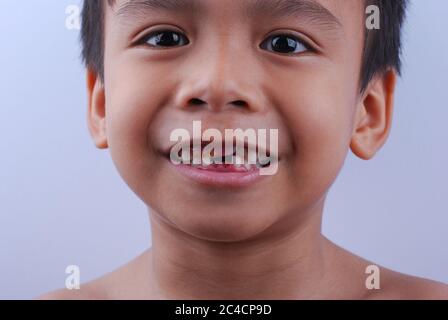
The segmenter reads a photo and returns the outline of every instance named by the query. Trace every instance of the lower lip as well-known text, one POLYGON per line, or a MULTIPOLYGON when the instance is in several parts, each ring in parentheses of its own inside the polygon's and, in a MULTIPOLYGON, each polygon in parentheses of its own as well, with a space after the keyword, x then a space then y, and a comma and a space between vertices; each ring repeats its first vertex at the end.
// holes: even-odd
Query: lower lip
POLYGON ((224 171, 221 169, 217 170, 212 168, 206 169, 197 168, 191 165, 182 164, 176 165, 169 160, 168 160, 173 167, 184 176, 204 185, 218 187, 227 187, 234 188, 250 186, 269 176, 260 175, 260 172, 258 168, 247 171, 239 171, 235 167, 235 170, 224 171))

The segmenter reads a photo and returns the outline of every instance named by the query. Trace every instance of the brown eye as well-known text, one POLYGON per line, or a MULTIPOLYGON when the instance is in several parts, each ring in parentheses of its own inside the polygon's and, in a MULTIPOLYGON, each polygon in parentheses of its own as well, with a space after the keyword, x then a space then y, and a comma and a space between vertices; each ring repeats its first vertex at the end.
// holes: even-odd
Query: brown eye
POLYGON ((298 38, 294 36, 285 34, 286 35, 277 35, 269 37, 262 43, 261 48, 269 51, 273 51, 278 53, 287 54, 306 52, 306 51, 310 50, 309 46, 298 38))
POLYGON ((144 44, 154 47, 174 47, 181 46, 189 44, 189 40, 183 35, 178 32, 172 31, 166 30, 168 31, 157 31, 150 34, 144 37, 139 43, 144 44))

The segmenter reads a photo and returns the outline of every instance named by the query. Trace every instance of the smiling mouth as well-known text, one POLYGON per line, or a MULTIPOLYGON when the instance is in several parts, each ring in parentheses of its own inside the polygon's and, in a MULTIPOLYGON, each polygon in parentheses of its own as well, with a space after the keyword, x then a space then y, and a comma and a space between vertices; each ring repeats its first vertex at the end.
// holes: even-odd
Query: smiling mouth
POLYGON ((249 144, 245 141, 237 143, 235 140, 227 142, 225 141, 221 143, 222 149, 220 150, 213 149, 213 154, 204 152, 204 149, 213 142, 201 141, 200 145, 195 145, 192 140, 182 143, 182 148, 178 151, 173 151, 174 147, 164 152, 165 157, 169 159, 175 164, 180 164, 191 165, 199 169, 219 171, 239 171, 237 172, 249 171, 255 168, 265 168, 269 166, 274 162, 279 160, 278 155, 274 154, 268 149, 262 149, 258 146, 249 144), (231 147, 227 148, 228 143, 231 147))
MULTIPOLYGON (((174 156, 176 164, 173 161, 173 155, 169 152, 165 152, 164 156, 170 163, 173 168, 184 177, 197 183, 208 186, 219 187, 227 187, 238 188, 250 186, 261 180, 266 179, 267 176, 260 175, 260 170, 269 167, 273 161, 280 161, 272 157, 266 156, 258 157, 258 154, 253 154, 252 158, 248 154, 252 147, 245 143, 244 146, 244 153, 241 157, 236 147, 226 154, 224 149, 218 154, 200 159, 195 158, 194 150, 189 148, 187 152, 190 152, 189 156, 181 153, 174 156), (187 161, 185 159, 192 159, 187 161)), ((195 155, 201 154, 207 144, 203 143, 195 155)), ((269 150, 263 154, 269 154, 269 150)), ((252 148, 253 151, 257 148, 252 148)))
MULTIPOLYGON (((246 172, 256 170, 270 166, 274 158, 268 157, 258 157, 255 153, 251 160, 246 149, 243 156, 238 155, 236 149, 234 149, 233 153, 207 157, 205 158, 195 157, 194 150, 191 150, 187 158, 184 154, 173 155, 169 153, 165 153, 165 158, 177 164, 189 165, 200 170, 208 170, 222 172, 246 172)), ((201 155, 203 150, 201 148, 201 155)))

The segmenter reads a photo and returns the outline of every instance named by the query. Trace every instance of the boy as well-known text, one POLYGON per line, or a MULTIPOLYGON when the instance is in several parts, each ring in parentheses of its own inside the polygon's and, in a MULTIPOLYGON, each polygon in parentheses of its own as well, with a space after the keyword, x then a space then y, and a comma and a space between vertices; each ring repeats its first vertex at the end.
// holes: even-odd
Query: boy
MULTIPOLYGON (((148 206, 152 232, 152 247, 127 265, 76 290, 61 290, 42 297, 59 299, 447 299, 447 285, 379 268, 335 245, 321 234, 321 220, 327 192, 339 173, 349 149, 361 159, 371 159, 385 142, 390 131, 396 78, 400 71, 400 34, 406 6, 405 0, 117 0, 91 0, 84 3, 82 31, 83 53, 87 67, 89 129, 97 147, 110 150, 114 163, 127 184, 148 206), (216 133, 231 129, 278 130, 278 147, 268 151, 277 165, 276 174, 261 176, 259 163, 243 169, 235 164, 192 165, 188 163, 172 164, 172 132, 180 129, 191 133, 193 123, 199 121, 204 129, 213 129, 216 133), (370 4, 379 10, 379 29, 366 29, 366 8, 370 4), (373 270, 381 276, 373 279, 373 290, 365 270, 373 270)), ((233 154, 215 149, 212 155, 220 159, 233 154)), ((254 148, 245 141, 244 148, 262 149, 258 141, 254 148)), ((199 146, 202 152, 206 145, 201 142, 199 146)))

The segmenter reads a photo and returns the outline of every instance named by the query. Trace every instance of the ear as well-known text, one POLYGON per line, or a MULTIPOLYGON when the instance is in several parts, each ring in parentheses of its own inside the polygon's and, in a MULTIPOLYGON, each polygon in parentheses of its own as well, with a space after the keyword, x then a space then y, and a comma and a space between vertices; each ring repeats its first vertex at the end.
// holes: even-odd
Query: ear
POLYGON ((88 105, 87 121, 89 130, 92 137, 96 146, 100 149, 104 149, 108 148, 107 138, 106 131, 106 122, 105 115, 106 117, 105 102, 105 93, 104 86, 97 73, 88 68, 87 75, 88 105))
POLYGON ((395 71, 391 70, 384 74, 373 79, 364 93, 357 107, 353 132, 350 147, 353 153, 362 159, 367 160, 371 159, 385 143, 391 130, 391 126, 393 113, 394 97, 397 76, 395 71))

